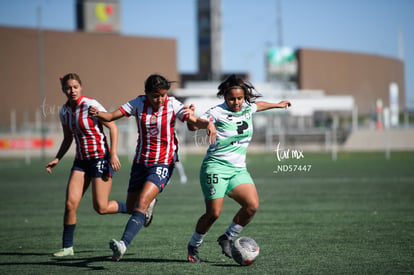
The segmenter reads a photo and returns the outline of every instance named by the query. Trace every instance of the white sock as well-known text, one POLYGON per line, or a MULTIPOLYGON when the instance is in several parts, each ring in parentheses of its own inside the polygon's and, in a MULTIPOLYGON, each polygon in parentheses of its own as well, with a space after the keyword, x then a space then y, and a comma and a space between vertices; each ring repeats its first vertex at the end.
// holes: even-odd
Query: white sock
POLYGON ((232 223, 227 229, 225 233, 228 238, 228 239, 232 240, 238 236, 243 229, 244 227, 240 225, 233 222, 232 223))
POLYGON ((201 246, 202 243, 204 238, 207 235, 205 234, 200 234, 195 231, 193 234, 189 244, 192 246, 197 247, 201 246))

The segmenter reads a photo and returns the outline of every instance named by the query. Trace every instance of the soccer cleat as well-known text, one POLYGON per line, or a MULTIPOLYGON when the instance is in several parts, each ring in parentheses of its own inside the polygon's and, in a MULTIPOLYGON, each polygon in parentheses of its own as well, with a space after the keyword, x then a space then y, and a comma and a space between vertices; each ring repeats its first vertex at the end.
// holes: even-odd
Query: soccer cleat
POLYGON ((188 254, 187 258, 189 262, 195 263, 199 263, 200 261, 199 255, 198 248, 189 244, 188 245, 188 254))
POLYGON ((228 239, 226 235, 224 234, 217 239, 217 241, 222 249, 222 253, 226 256, 230 258, 232 258, 232 252, 231 254, 232 246, 233 241, 228 239))
POLYGON ((153 218, 153 212, 156 204, 158 200, 155 197, 149 205, 146 211, 145 216, 145 220, 144 227, 148 227, 151 223, 153 218))
POLYGON ((57 252, 53 254, 53 256, 58 257, 73 256, 74 254, 74 252, 73 247, 69 247, 67 248, 63 248, 61 249, 57 252))
POLYGON ((110 248, 113 252, 112 259, 118 261, 122 258, 126 251, 126 247, 123 241, 118 241, 114 239, 112 239, 109 243, 110 248))

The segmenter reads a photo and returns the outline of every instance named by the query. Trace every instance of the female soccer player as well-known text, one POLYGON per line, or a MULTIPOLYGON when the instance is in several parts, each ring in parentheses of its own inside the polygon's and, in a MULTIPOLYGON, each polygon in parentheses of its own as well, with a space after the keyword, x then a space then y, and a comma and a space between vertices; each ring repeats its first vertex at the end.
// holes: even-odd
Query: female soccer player
POLYGON ((214 125, 206 120, 202 120, 195 117, 191 109, 185 106, 173 97, 168 97, 167 92, 170 88, 171 82, 159 74, 154 74, 149 76, 145 82, 145 95, 139 96, 124 104, 119 109, 112 112, 103 112, 94 107, 90 107, 90 114, 95 116, 105 121, 113 121, 125 116, 135 116, 138 130, 138 138, 136 152, 131 170, 126 204, 128 213, 132 214, 119 241, 112 239, 109 244, 113 254, 112 259, 119 261, 134 238, 145 224, 145 214, 149 205, 153 203, 155 198, 166 186, 172 174, 177 155, 178 145, 174 130, 176 117, 183 122, 191 123, 194 127, 206 129, 210 137, 210 142, 214 141, 216 131, 214 125))
POLYGON ((88 114, 88 109, 90 105, 98 106, 99 110, 105 111, 104 107, 96 100, 82 95, 82 83, 80 77, 75 73, 68 73, 61 80, 61 86, 63 92, 67 98, 67 102, 62 107, 59 114, 63 130, 64 137, 59 150, 55 158, 46 165, 46 170, 51 174, 53 169, 59 162, 69 149, 74 138, 76 143, 76 154, 67 187, 66 196, 62 242, 62 249, 55 253, 54 256, 61 257, 74 255, 73 244, 73 239, 76 223, 76 212, 83 195, 92 181, 92 186, 93 206, 96 212, 100 214, 108 214, 121 212, 126 213, 126 204, 115 201, 108 201, 109 196, 112 184, 112 177, 113 171, 118 171, 121 166, 117 154, 118 129, 115 123, 104 123, 88 114), (111 149, 108 145, 107 139, 104 133, 102 124, 110 130, 111 149))
POLYGON ((231 249, 232 241, 253 218, 259 206, 258 194, 252 178, 246 168, 246 151, 253 133, 252 116, 255 112, 276 108, 285 108, 291 105, 289 101, 282 101, 276 104, 262 101, 254 103, 255 99, 259 97, 252 85, 238 77, 232 75, 219 85, 217 96, 225 98, 223 103, 209 109, 201 118, 205 118, 215 124, 217 131, 216 143, 210 145, 202 164, 200 172, 200 182, 205 201, 206 212, 200 217, 188 246, 188 261, 195 263, 200 262, 198 249, 201 245, 206 234, 214 223, 219 217, 222 210, 224 196, 227 195, 242 206, 233 218, 232 222, 223 234, 217 240, 222 249, 222 253, 231 258, 231 249))

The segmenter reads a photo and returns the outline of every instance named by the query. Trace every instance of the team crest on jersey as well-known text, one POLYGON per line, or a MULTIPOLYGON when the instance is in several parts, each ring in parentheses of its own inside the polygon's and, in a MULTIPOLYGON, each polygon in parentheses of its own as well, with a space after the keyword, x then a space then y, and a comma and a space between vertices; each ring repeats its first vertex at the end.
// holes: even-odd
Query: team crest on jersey
POLYGON ((251 114, 250 109, 246 109, 244 115, 246 119, 250 119, 251 118, 251 114))
POLYGON ((157 116, 153 114, 150 119, 150 123, 152 124, 156 123, 157 119, 157 116))

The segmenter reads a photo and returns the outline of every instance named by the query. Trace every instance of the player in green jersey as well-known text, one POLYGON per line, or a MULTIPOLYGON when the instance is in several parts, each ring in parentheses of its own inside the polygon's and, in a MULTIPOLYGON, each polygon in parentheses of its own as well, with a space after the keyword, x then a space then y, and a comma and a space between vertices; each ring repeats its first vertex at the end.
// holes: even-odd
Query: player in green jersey
MULTIPOLYGON (((200 172, 200 183, 205 199, 205 206, 206 212, 200 217, 188 246, 188 261, 196 263, 200 262, 198 249, 210 228, 219 217, 222 209, 225 194, 242 206, 233 218, 232 222, 223 234, 217 240, 222 249, 223 254, 231 258, 231 251, 232 241, 253 218, 259 207, 259 198, 252 178, 246 168, 246 152, 253 133, 252 115, 257 112, 275 108, 286 108, 292 105, 289 101, 282 101, 278 103, 272 103, 261 101, 255 102, 256 98, 260 97, 253 85, 234 75, 231 75, 219 85, 217 96, 224 98, 224 102, 208 110, 202 117, 215 124, 217 131, 216 142, 210 145, 202 164, 200 172)), ((194 126, 191 130, 198 130, 194 126)))

